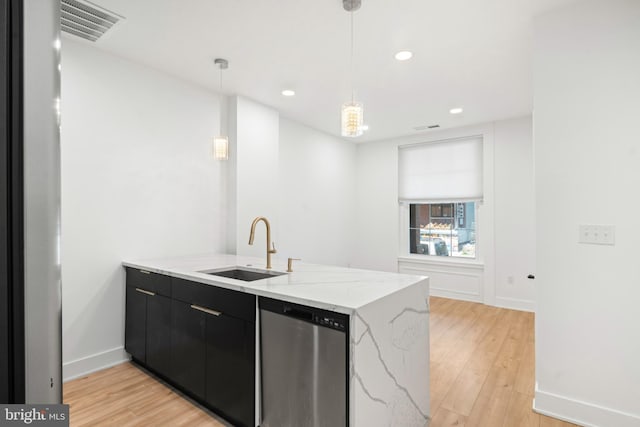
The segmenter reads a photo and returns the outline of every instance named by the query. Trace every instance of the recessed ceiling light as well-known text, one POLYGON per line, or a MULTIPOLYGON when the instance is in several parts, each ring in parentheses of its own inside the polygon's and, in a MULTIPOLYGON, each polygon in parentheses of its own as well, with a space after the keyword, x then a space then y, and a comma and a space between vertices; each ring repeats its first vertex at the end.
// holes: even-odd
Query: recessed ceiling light
POLYGON ((364 131, 368 131, 369 129, 369 125, 365 124, 361 126, 361 129, 364 131))
POLYGON ((459 114, 463 112, 463 109, 459 107, 455 108, 450 109, 450 114, 459 114))
POLYGON ((291 97, 295 95, 295 91, 294 90, 286 89, 281 92, 283 96, 291 97))
POLYGON ((413 54, 411 51, 400 51, 395 54, 395 59, 399 61, 404 61, 409 59, 412 58, 413 54))

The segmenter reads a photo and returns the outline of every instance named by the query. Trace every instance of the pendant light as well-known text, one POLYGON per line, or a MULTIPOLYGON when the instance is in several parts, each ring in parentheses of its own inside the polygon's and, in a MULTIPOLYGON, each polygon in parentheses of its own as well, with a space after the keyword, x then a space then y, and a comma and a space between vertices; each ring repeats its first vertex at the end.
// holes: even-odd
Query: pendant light
MULTIPOLYGON (((221 130, 221 135, 213 137, 213 155, 216 160, 228 160, 229 156, 229 143, 228 136, 222 134, 221 130)), ((218 67, 220 71, 219 82, 219 91, 222 97, 222 71, 228 68, 228 61, 224 59, 220 58, 216 58, 213 63, 218 67)), ((222 119, 223 117, 221 113, 221 119, 220 128, 222 128, 222 119)))
POLYGON ((354 80, 354 19, 353 15, 355 11, 359 9, 361 5, 361 0, 343 0, 343 8, 350 13, 351 41, 351 49, 350 55, 351 67, 350 72, 351 76, 351 101, 342 105, 341 120, 341 135, 345 137, 357 137, 363 134, 363 104, 355 101, 354 80))

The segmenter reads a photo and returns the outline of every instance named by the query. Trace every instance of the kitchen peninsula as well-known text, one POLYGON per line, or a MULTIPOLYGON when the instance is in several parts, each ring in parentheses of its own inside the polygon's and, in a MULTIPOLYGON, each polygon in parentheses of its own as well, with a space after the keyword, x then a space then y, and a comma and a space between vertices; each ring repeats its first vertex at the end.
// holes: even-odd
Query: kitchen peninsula
MULTIPOLYGON (((272 400, 278 398, 279 393, 267 393, 272 363, 269 358, 283 347, 293 355, 303 352, 302 347, 287 348, 265 334, 273 327, 269 316, 280 319, 269 306, 280 307, 302 325, 329 330, 331 334, 345 336, 343 354, 347 357, 342 361, 337 346, 325 345, 315 351, 322 353, 308 366, 317 370, 323 359, 335 355, 337 366, 343 367, 342 391, 333 387, 328 395, 344 400, 344 418, 348 426, 427 426, 429 418, 429 335, 428 278, 423 277, 295 262, 292 272, 287 272, 287 261, 273 259, 273 270, 265 270, 265 259, 228 255, 207 255, 191 257, 124 262, 127 272, 126 348, 136 362, 148 368, 235 424, 269 427, 269 417, 287 416, 274 413, 272 400), (247 281, 215 274, 239 269, 244 276, 272 272, 266 278, 247 281), (222 349, 211 344, 216 338, 226 347, 222 349), (223 395, 216 395, 215 388, 228 388, 223 395), (197 334, 190 329, 183 333, 179 328, 199 328, 197 334), (238 387, 230 385, 229 381, 238 382, 238 387)), ((339 411, 324 411, 323 402, 305 409, 317 424, 317 418, 339 416, 339 411)), ((331 375, 308 375, 292 362, 285 375, 300 375, 323 383, 331 375)), ((292 396, 303 396, 307 388, 321 389, 327 385, 301 383, 292 396)), ((305 329, 293 328, 289 335, 294 336, 305 329)))

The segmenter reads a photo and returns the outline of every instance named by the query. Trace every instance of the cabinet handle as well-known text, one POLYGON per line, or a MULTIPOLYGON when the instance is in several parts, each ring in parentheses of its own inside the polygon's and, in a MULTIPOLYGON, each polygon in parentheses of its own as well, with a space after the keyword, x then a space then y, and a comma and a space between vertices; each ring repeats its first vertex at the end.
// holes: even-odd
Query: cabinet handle
POLYGON ((219 316, 223 313, 213 310, 209 309, 196 305, 191 305, 190 307, 193 309, 209 314, 216 316, 219 316))
POLYGON ((140 273, 147 274, 152 274, 148 271, 142 270, 139 270, 140 273))
POLYGON ((136 291, 150 296, 155 296, 155 293, 145 290, 139 288, 135 288, 136 291))

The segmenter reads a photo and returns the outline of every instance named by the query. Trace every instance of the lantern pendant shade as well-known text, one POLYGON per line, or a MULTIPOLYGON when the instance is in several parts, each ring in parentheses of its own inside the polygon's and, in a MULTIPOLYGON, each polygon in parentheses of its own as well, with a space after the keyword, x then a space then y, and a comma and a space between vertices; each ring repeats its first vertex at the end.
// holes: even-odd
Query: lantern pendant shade
POLYGON ((213 140, 213 152, 215 160, 227 160, 229 157, 229 145, 227 136, 216 136, 213 140))
POLYGON ((342 107, 341 124, 341 134, 345 137, 356 137, 363 134, 363 105, 360 103, 354 102, 344 103, 342 107))

